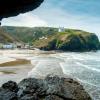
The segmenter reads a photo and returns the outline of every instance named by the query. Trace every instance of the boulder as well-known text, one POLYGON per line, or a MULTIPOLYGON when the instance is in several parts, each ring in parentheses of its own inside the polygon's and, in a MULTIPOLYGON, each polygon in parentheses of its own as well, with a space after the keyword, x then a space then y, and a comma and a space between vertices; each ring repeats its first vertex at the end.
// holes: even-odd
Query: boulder
POLYGON ((17 94, 18 90, 18 86, 16 82, 10 81, 6 82, 8 83, 3 84, 1 88, 0 89, 0 100, 18 100, 17 94))
POLYGON ((20 89, 18 90, 22 92, 18 93, 19 97, 20 98, 22 99, 20 100, 31 100, 31 98, 37 98, 33 100, 91 100, 91 98, 88 93, 84 90, 83 86, 76 81, 72 79, 68 78, 61 77, 61 78, 57 76, 47 76, 46 78, 42 80, 40 79, 33 79, 35 78, 25 79, 23 80, 18 84, 20 89), (24 99, 27 98, 29 99, 24 99))
POLYGON ((55 76, 48 76, 44 79, 39 79, 31 78, 23 79, 18 85, 14 82, 10 81, 12 82, 8 82, 4 84, 3 84, 0 90, 0 100, 92 100, 88 93, 86 92, 81 84, 74 80, 70 78, 67 78, 55 76))
POLYGON ((2 87, 4 89, 6 89, 13 92, 17 93, 18 91, 18 87, 17 83, 12 81, 8 81, 8 82, 3 84, 2 87))

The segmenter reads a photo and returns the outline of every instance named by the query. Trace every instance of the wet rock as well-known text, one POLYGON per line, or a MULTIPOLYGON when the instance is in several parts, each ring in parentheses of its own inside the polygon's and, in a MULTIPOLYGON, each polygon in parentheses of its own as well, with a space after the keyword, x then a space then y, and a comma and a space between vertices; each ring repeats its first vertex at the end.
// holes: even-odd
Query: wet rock
POLYGON ((53 95, 48 95, 50 96, 46 96, 44 100, 63 100, 63 99, 57 96, 53 95))
POLYGON ((0 89, 0 100, 18 100, 17 94, 18 90, 18 86, 16 82, 10 81, 6 82, 8 83, 3 84, 1 88, 0 89))
POLYGON ((18 85, 19 89, 17 93, 17 96, 16 94, 15 87, 13 92, 12 89, 12 87, 13 87, 15 86, 12 83, 14 82, 10 82, 6 83, 1 87, 0 94, 1 99, 0 100, 5 100, 4 97, 6 98, 8 95, 8 97, 13 94, 13 97, 11 97, 15 99, 8 98, 10 99, 6 99, 8 100, 18 100, 16 99, 21 100, 91 100, 91 98, 87 92, 86 92, 81 84, 74 80, 69 78, 60 77, 56 76, 48 76, 44 79, 41 79, 29 78, 22 80, 18 85), (11 83, 13 86, 12 86, 11 88, 11 83), (7 87, 10 86, 10 88, 7 87), (3 94, 7 94, 5 95, 4 95, 3 94), (2 97, 2 95, 4 96, 2 97))
POLYGON ((15 92, 9 91, 11 90, 1 88, 0 91, 0 100, 18 100, 17 94, 15 92))
POLYGON ((3 89, 7 89, 8 90, 16 93, 17 91, 18 93, 18 87, 17 83, 12 81, 8 81, 8 82, 3 84, 2 87, 3 89))
POLYGON ((19 100, 38 100, 40 99, 36 96, 38 95, 33 94, 35 95, 26 95, 20 98, 19 100))

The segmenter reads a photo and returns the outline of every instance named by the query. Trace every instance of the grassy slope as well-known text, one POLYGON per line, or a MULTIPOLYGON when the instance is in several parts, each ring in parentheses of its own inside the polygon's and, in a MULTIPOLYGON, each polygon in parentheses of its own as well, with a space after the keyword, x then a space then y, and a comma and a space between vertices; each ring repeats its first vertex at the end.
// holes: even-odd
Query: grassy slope
POLYGON ((0 29, 0 43, 2 43, 13 42, 14 40, 9 34, 8 36, 8 32, 7 34, 1 27, 0 29))
POLYGON ((44 27, 36 27, 32 28, 24 27, 17 27, 7 26, 3 26, 3 29, 15 38, 15 37, 21 40, 22 41, 27 43, 28 42, 32 43, 34 41, 40 38, 40 37, 55 33, 56 31, 57 33, 57 29, 56 28, 44 27))
POLYGON ((64 32, 56 33, 50 36, 49 35, 47 39, 44 39, 38 40, 33 43, 35 47, 47 50, 52 50, 56 49, 61 50, 76 51, 80 50, 83 51, 99 49, 100 44, 98 39, 96 35, 92 33, 87 32, 79 30, 76 30, 68 29, 64 32))
POLYGON ((24 27, 13 27, 9 26, 11 27, 4 26, 3 29, 7 32, 14 38, 16 38, 22 41, 27 43, 28 42, 34 45, 34 47, 40 48, 44 48, 48 50, 56 49, 61 50, 59 49, 64 50, 70 50, 68 51, 75 50, 87 50, 92 49, 90 50, 97 49, 98 49, 100 45, 99 41, 96 35, 92 33, 86 32, 81 30, 67 29, 66 28, 65 32, 61 32, 59 33, 57 28, 47 27, 36 27, 32 28, 24 27), (46 39, 38 39, 41 37, 44 36, 48 38, 46 39))

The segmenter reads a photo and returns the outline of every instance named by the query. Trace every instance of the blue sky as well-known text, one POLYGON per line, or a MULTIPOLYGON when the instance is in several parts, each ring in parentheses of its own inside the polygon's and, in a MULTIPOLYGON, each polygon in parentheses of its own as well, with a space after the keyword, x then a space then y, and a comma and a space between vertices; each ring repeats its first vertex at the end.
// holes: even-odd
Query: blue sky
POLYGON ((19 26, 26 26, 30 27, 41 26, 48 26, 61 27, 61 26, 69 28, 75 28, 84 30, 98 34, 100 37, 99 33, 100 35, 100 0, 45 0, 43 4, 40 7, 33 11, 23 14, 21 14, 16 17, 7 18, 2 20, 2 25, 19 26))

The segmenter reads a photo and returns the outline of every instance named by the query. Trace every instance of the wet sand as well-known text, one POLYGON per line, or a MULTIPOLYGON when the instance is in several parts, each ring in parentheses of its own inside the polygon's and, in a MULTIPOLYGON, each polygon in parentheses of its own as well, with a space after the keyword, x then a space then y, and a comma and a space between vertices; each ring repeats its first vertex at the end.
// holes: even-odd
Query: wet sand
POLYGON ((22 79, 24 78, 31 77, 35 77, 39 78, 44 77, 49 74, 54 74, 59 75, 63 74, 62 70, 60 66, 56 60, 58 59, 51 58, 53 57, 49 58, 51 54, 55 54, 55 51, 48 52, 44 51, 34 50, 3 50, 5 51, 0 50, 0 60, 1 58, 0 63, 0 84, 2 84, 10 80, 12 80, 18 82, 22 79))
POLYGON ((28 73, 28 77, 43 78, 44 78, 48 75, 55 75, 64 76, 63 72, 60 65, 60 62, 64 62, 60 59, 58 59, 53 57, 49 55, 50 56, 41 56, 43 55, 39 56, 31 61, 34 62, 36 60, 38 60, 38 62, 36 66, 28 73))
POLYGON ((22 79, 27 77, 28 76, 28 72, 32 70, 31 69, 35 66, 35 63, 31 64, 30 56, 31 57, 33 56, 33 52, 35 51, 23 50, 0 50, 0 85, 10 80, 12 80, 18 82, 22 79))
POLYGON ((71 52, 67 53, 57 53, 53 51, 54 52, 48 52, 36 50, 9 50, 5 51, 0 51, 0 64, 2 65, 0 68, 0 85, 10 80, 12 80, 18 82, 24 78, 30 77, 41 78, 42 78, 49 74, 64 76, 75 78, 80 81, 83 85, 84 87, 89 93, 93 98, 98 98, 93 100, 100 100, 99 94, 98 94, 100 91, 98 84, 100 83, 99 80, 100 79, 99 76, 100 76, 99 72, 95 72, 94 67, 98 69, 100 64, 100 62, 98 63, 96 62, 100 61, 98 58, 98 53, 75 53, 71 52), (87 65, 90 64, 90 66, 94 66, 93 67, 91 70, 90 67, 82 66, 84 65, 86 64, 87 61, 87 65), (80 64, 75 62, 80 62, 84 64, 82 65, 78 65, 80 64), (22 61, 20 62, 20 58, 21 60, 25 60, 27 61, 22 61), (95 84, 96 82, 97 84, 96 86, 95 84), (18 64, 19 62, 21 63, 19 64, 18 64), (96 66, 93 65, 97 64, 96 65, 96 66), (28 63, 26 62, 29 61, 28 63), (4 68, 3 66, 4 64, 4 68), (93 79, 94 77, 94 81, 93 79), (95 85, 95 87, 93 86, 95 85), (64 75, 65 74, 67 75, 64 75), (93 84, 90 84, 91 83, 93 84))
POLYGON ((18 82, 24 78, 27 78, 28 72, 31 71, 31 70, 34 66, 30 64, 25 64, 27 65, 22 65, 11 67, 0 67, 0 85, 1 85, 6 82, 10 80, 12 80, 18 82))
POLYGON ((2 63, 1 62, 0 67, 4 67, 9 66, 11 67, 21 65, 27 64, 31 64, 31 61, 30 60, 22 59, 15 59, 17 60, 13 61, 2 63))

